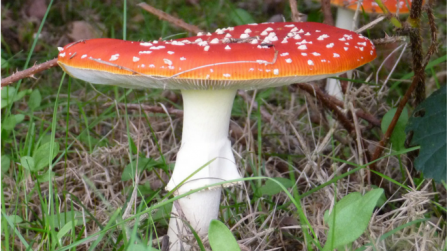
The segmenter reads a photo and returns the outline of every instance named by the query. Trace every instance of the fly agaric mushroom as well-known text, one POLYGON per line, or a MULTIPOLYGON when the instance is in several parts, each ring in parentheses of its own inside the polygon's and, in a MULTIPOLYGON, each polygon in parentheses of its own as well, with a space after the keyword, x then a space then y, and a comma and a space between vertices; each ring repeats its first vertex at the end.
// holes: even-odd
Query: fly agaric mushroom
MULTIPOLYGON (((337 7, 336 27, 349 30, 353 30, 357 27, 358 23, 358 19, 354 21, 354 17, 356 9, 357 11, 358 0, 330 0, 331 4, 337 7)), ((408 1, 408 6, 406 0, 382 0, 384 6, 388 9, 390 13, 397 14, 409 14, 410 9, 411 5, 411 0, 408 1)), ((339 80, 330 78, 327 78, 326 90, 329 94, 338 98, 339 99, 343 99, 343 94, 341 86, 339 80)), ((360 12, 364 11, 365 13, 372 14, 372 13, 383 14, 383 11, 375 1, 376 0, 363 0, 361 3, 360 12)), ((348 72, 348 78, 351 78, 351 71, 348 72)))
MULTIPOLYGON (((240 178, 228 136, 229 124, 232 106, 237 89, 255 89, 280 86, 300 82, 314 81, 336 75, 361 66, 373 60, 376 56, 374 45, 366 37, 353 32, 318 23, 286 23, 274 23, 252 24, 216 30, 214 33, 201 33, 194 37, 170 41, 135 42, 112 39, 95 39, 73 43, 59 49, 58 63, 70 76, 93 83, 136 88, 150 88, 181 89, 184 105, 183 135, 174 170, 166 189, 172 190, 198 169, 207 165, 178 188, 175 194, 181 194, 208 185, 240 178)), ((180 213, 200 235, 206 235, 211 220, 217 218, 220 201, 221 186, 191 194, 178 200, 179 209, 174 205, 168 233, 172 245, 172 250, 180 250, 182 245, 177 236, 186 234, 185 226, 182 221, 175 217, 180 213)), ((232 187, 234 182, 225 184, 232 187)))

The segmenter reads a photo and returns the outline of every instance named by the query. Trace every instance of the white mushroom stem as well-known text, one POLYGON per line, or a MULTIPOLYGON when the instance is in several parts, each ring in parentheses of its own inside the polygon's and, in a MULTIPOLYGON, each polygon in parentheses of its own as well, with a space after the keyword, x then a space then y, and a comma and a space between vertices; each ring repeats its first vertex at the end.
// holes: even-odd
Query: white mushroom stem
MULTIPOLYGON (((178 153, 174 171, 166 189, 171 191, 182 182, 186 180, 177 190, 175 194, 182 194, 201 187, 219 182, 241 178, 238 172, 228 136, 230 117, 236 90, 182 90, 184 109, 182 144, 178 153), (188 176, 201 168, 203 168, 187 180, 188 176)), ((173 207, 168 235, 172 244, 171 250, 180 250, 180 243, 177 239, 181 236, 185 236, 188 232, 182 221, 186 219, 200 235, 205 235, 208 231, 210 221, 217 218, 220 201, 220 187, 217 187, 198 192, 178 200, 179 208, 173 207)))
MULTIPOLYGON (((339 7, 337 10, 336 27, 344 29, 351 30, 353 29, 354 18, 355 12, 349 9, 339 7)), ((326 90, 328 94, 338 98, 338 99, 343 100, 343 94, 340 82, 338 79, 335 79, 327 78, 326 90)), ((347 72, 347 78, 351 78, 352 74, 352 70, 347 72)), ((357 27, 358 19, 356 21, 355 27, 357 27)))

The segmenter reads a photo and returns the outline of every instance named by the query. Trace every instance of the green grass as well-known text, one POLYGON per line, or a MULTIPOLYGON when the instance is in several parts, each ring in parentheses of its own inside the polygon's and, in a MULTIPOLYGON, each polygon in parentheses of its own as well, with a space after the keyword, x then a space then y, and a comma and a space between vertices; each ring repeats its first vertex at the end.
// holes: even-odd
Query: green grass
MULTIPOLYGON (((181 98, 178 92, 158 90, 130 90, 108 86, 96 86, 65 76, 58 67, 11 85, 15 89, 2 99, 11 100, 2 110, 1 152, 2 158, 2 250, 132 250, 153 247, 161 251, 160 238, 166 234, 170 209, 175 198, 163 189, 172 170, 176 151, 181 139, 181 118, 126 109, 119 109, 114 104, 141 104, 182 108, 181 98), (121 181, 125 169, 135 173, 136 161, 145 158, 156 162, 136 179, 121 181), (39 150, 45 143, 49 143, 44 167, 38 170, 30 169, 29 157, 36 161, 39 150), (34 97, 37 89, 41 93, 40 101, 34 97)), ((262 118, 259 110, 250 110, 249 104, 240 97, 236 98, 231 119, 241 132, 231 134, 238 165, 244 173, 244 188, 223 189, 225 198, 219 216, 238 241, 250 249, 320 250, 325 245, 329 224, 323 220, 323 214, 349 193, 373 190, 359 174, 366 165, 361 165, 355 144, 339 126, 328 144, 319 152, 315 150, 322 142, 332 125, 319 122, 319 102, 288 87, 249 92, 263 108, 275 116, 275 120, 289 135, 284 135, 262 118), (294 130, 299 131, 312 155, 308 160, 296 138, 294 130), (261 193, 275 184, 281 189, 273 194, 261 193), (345 139, 350 145, 338 141, 335 136, 345 139)), ((86 1, 54 2, 40 24, 22 16, 24 5, 17 3, 3 3, 2 19, 15 25, 2 27, 2 76, 10 75, 14 71, 56 57, 57 47, 69 42, 68 36, 71 21, 85 20, 103 37, 124 38, 128 40, 154 40, 159 38, 189 36, 186 32, 139 9, 136 1, 129 0, 107 5, 101 1, 86 1), (41 39, 35 39, 34 33, 42 34, 41 39)), ((382 156, 380 169, 376 172, 395 193, 386 195, 386 202, 374 211, 371 226, 355 243, 346 246, 347 251, 372 246, 377 250, 385 249, 408 250, 423 238, 428 241, 426 249, 439 250, 445 246, 446 187, 432 184, 410 171, 408 160, 404 154, 415 148, 382 156), (437 230, 428 220, 436 223, 437 230)), ((257 1, 198 1, 198 5, 190 1, 156 1, 148 3, 205 30, 236 25, 248 20, 264 23, 270 16, 257 1)), ((404 93, 412 73, 409 69, 409 58, 404 58, 398 65, 391 78, 387 95, 381 98, 370 94, 377 90, 370 86, 355 99, 356 108, 361 107, 380 118, 404 93)), ((432 91, 445 81, 439 72, 445 71, 445 53, 447 49, 444 45, 432 58, 426 72, 428 90, 432 91)), ((377 69, 383 59, 392 49, 377 47, 382 53, 377 60, 361 69, 360 78, 352 85, 358 90, 372 69, 377 69)), ((300 11, 306 13, 311 21, 322 22, 322 17, 317 3, 305 6, 299 1, 300 11)), ((370 128, 366 122, 361 122, 363 136, 371 142, 379 140, 380 128, 370 128)), ((384 33, 393 34, 392 26, 385 22, 367 32, 373 38, 382 38, 384 33)), ((445 12, 437 13, 441 40, 445 41, 445 12)), ((290 10, 286 2, 276 7, 289 20, 290 10)), ((379 74, 379 79, 384 80, 390 72, 386 66, 379 74)), ((375 18, 362 16, 363 24, 375 18)), ((210 248, 204 241, 202 249, 210 248)))

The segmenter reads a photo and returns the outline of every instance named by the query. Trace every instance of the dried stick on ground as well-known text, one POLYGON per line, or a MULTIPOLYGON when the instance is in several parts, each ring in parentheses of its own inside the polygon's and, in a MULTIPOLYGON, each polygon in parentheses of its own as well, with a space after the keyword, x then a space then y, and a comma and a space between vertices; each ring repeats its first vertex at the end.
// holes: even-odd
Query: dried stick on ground
POLYGON ((53 67, 57 65, 57 58, 51 60, 41 64, 35 65, 32 67, 22 71, 19 71, 8 77, 2 79, 1 82, 1 87, 4 87, 11 84, 24 78, 31 77, 35 74, 53 67))
MULTIPOLYGON (((335 107, 339 107, 343 109, 344 109, 344 105, 342 101, 335 98, 322 91, 321 89, 308 84, 297 84, 301 89, 309 93, 313 96, 320 100, 324 99, 329 108, 331 109, 335 107)), ((368 113, 361 110, 357 110, 356 112, 356 116, 363 119, 373 125, 379 128, 381 124, 379 119, 378 119, 374 116, 373 115, 368 113)))
POLYGON ((323 23, 329 25, 334 26, 334 21, 332 15, 330 3, 330 0, 321 0, 322 11, 324 16, 324 20, 323 23))
POLYGON ((196 34, 197 33, 201 32, 203 31, 196 26, 192 25, 191 25, 183 21, 183 20, 170 15, 164 12, 145 3, 141 3, 137 5, 139 6, 145 10, 158 17, 163 20, 167 21, 172 24, 179 27, 184 29, 189 32, 196 34))

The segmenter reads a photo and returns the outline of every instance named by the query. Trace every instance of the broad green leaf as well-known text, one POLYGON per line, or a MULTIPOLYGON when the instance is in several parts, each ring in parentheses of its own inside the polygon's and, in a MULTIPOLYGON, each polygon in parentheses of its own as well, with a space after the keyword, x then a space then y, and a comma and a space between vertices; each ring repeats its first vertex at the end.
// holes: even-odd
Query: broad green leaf
POLYGON ((3 108, 7 106, 9 104, 13 102, 13 98, 15 95, 15 88, 11 86, 7 86, 1 90, 1 108, 3 108))
MULTIPOLYGON (((47 143, 40 145, 38 149, 34 152, 33 157, 34 158, 35 170, 38 171, 48 166, 49 164, 50 144, 50 142, 47 142, 47 143)), ((59 151, 59 146, 55 141, 53 151, 51 159, 54 159, 57 155, 59 151)))
POLYGON ((20 216, 16 215, 10 215, 8 216, 13 223, 18 224, 22 223, 23 221, 23 220, 20 216))
POLYGON ((35 89, 31 94, 28 103, 28 107, 29 105, 30 109, 34 110, 40 107, 41 102, 42 98, 39 90, 37 89, 35 89))
POLYGON ((13 101, 14 102, 15 102, 21 99, 26 95, 30 94, 31 92, 31 90, 29 89, 28 89, 18 92, 16 96, 14 96, 13 101))
POLYGON ((73 225, 75 226, 80 223, 79 222, 78 220, 75 220, 75 222, 71 221, 67 222, 59 231, 57 234, 57 238, 60 245, 62 246, 62 238, 73 229, 73 225))
MULTIPOLYGON (((390 138, 390 143, 391 141, 393 150, 398 151, 404 150, 405 148, 404 146, 406 138, 405 127, 407 125, 408 121, 408 112, 407 108, 404 108, 397 122, 392 134, 390 138)), ((381 125, 382 132, 385 133, 387 130, 396 112, 397 108, 391 108, 385 115, 382 120, 381 125)))
POLYGON ((208 233, 209 241, 211 247, 213 251, 240 251, 240 248, 235 238, 231 232, 226 226, 225 224, 217 220, 212 220, 210 224, 208 233))
POLYGON ((10 159, 8 155, 2 155, 1 158, 1 174, 4 174, 9 170, 11 163, 10 159))
POLYGON ((168 222, 166 220, 169 216, 171 214, 172 208, 173 203, 171 202, 172 203, 168 203, 159 208, 157 212, 152 216, 152 219, 154 222, 158 222, 162 224, 162 226, 165 222, 167 226, 168 222))
POLYGON ((55 172, 51 171, 49 174, 49 170, 43 174, 38 176, 37 179, 39 182, 44 183, 42 182, 47 182, 52 179, 55 175, 55 172))
POLYGON ((13 130, 15 126, 24 120, 25 116, 22 114, 16 114, 8 117, 4 120, 1 126, 3 130, 9 131, 13 130))
POLYGON ((6 60, 2 57, 1 60, 1 69, 4 69, 8 67, 9 65, 8 61, 6 60))
POLYGON ((230 15, 230 20, 234 22, 237 25, 249 24, 250 23, 256 23, 250 13, 243 9, 239 8, 238 8, 231 12, 230 15))
POLYGON ((446 181, 446 171, 447 167, 446 160, 446 139, 447 135, 446 130, 446 105, 446 85, 443 85, 440 89, 436 91, 417 107, 409 121, 406 131, 408 133, 413 130, 413 136, 411 142, 412 145, 420 145, 419 155, 415 160, 414 164, 417 170, 423 173, 425 178, 432 178, 437 182, 446 181))
POLYGON ((21 157, 21 163, 22 167, 23 167, 29 171, 36 171, 35 168, 34 158, 30 156, 25 156, 21 157))
MULTIPOLYGON (((158 162, 151 158, 139 157, 138 160, 138 170, 140 175, 142 171, 146 170, 150 170, 155 166, 159 164, 158 162)), ((122 181, 125 181, 130 180, 135 177, 135 172, 137 168, 137 160, 135 160, 131 162, 133 163, 128 164, 123 171, 121 178, 122 181)))
MULTIPOLYGON (((68 223, 66 222, 72 221, 74 218, 75 222, 75 225, 78 226, 83 225, 83 223, 82 212, 78 211, 67 211, 69 212, 64 212, 51 215, 47 216, 48 217, 50 222, 52 221, 55 223, 54 227, 60 229, 68 223)), ((88 221, 88 219, 85 220, 88 221)))
POLYGON ((363 196, 357 192, 350 193, 336 203, 333 210, 329 216, 328 211, 326 211, 324 215, 324 220, 329 226, 326 243, 323 249, 327 251, 336 249, 353 242, 363 234, 367 227, 371 218, 373 210, 383 193, 383 189, 375 189, 370 191, 363 196))
MULTIPOLYGON (((283 191, 281 187, 276 183, 270 179, 265 182, 265 185, 261 186, 259 190, 259 192, 263 195, 275 195, 283 191)), ((285 188, 289 188, 293 186, 294 184, 294 182, 289 179, 285 178, 272 178, 274 179, 282 184, 285 188)))

